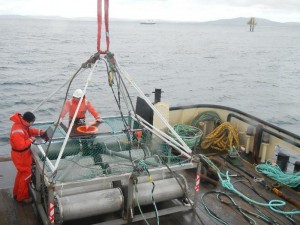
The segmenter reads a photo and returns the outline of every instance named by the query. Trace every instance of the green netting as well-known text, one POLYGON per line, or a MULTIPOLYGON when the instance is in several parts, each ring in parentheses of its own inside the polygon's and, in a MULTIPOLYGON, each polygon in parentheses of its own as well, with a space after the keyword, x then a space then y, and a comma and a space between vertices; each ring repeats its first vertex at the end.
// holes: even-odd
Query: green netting
MULTIPOLYGON (((53 175, 52 179, 58 182, 67 182, 93 178, 133 172, 136 173, 145 169, 144 164, 148 169, 153 168, 162 167, 165 162, 170 165, 183 163, 187 160, 174 155, 170 147, 160 139, 141 127, 128 133, 124 133, 124 127, 122 118, 112 117, 114 118, 105 118, 105 124, 101 124, 98 128, 97 133, 81 134, 72 135, 68 140, 57 168, 54 173, 53 168, 56 164, 63 145, 67 130, 64 126, 59 126, 50 144, 48 143, 38 146, 43 149, 50 161, 46 161, 46 173, 49 177, 53 175), (136 132, 140 132, 140 136, 136 135, 136 132)), ((35 126, 43 130, 47 128, 50 124, 40 124, 35 126)), ((42 162, 45 158, 38 147, 36 149, 42 162)))
MULTIPOLYGON (((111 118, 106 118, 105 120, 106 124, 108 124, 114 133, 115 132, 119 132, 123 130, 124 130, 123 119, 120 117, 109 117, 111 118)), ((133 127, 133 120, 130 119, 130 117, 126 116, 125 115, 124 119, 127 123, 133 127)))
MULTIPOLYGON (((196 127, 183 124, 175 124, 173 127, 176 133, 180 136, 190 149, 193 149, 199 142, 203 134, 202 130, 196 127)), ((177 138, 169 131, 169 134, 175 139, 177 138)))
POLYGON ((162 143, 161 147, 162 147, 163 154, 161 156, 162 160, 166 163, 170 165, 178 165, 186 163, 188 160, 184 157, 182 157, 180 153, 179 153, 167 144, 166 143, 162 143))

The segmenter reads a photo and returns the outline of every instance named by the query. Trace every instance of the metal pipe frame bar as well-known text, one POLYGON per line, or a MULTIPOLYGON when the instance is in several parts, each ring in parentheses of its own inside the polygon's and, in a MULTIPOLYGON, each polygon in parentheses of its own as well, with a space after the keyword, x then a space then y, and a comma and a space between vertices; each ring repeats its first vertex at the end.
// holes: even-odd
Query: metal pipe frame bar
MULTIPOLYGON (((160 216, 162 216, 175 213, 178 212, 187 211, 193 208, 190 206, 174 206, 172 207, 160 210, 158 210, 159 217, 160 216)), ((155 212, 147 212, 149 213, 144 213, 144 217, 147 219, 154 218, 155 216, 155 212)), ((136 215, 132 221, 133 222, 135 222, 143 220, 143 219, 142 215, 136 215)))
POLYGON ((31 150, 33 158, 34 162, 35 161, 37 173, 38 171, 40 175, 44 176, 45 185, 46 184, 50 185, 48 184, 50 183, 48 177, 44 174, 43 167, 43 163, 40 159, 38 153, 35 151, 33 151, 31 150))
POLYGON ((198 197, 200 192, 201 176, 201 167, 202 165, 199 157, 198 160, 196 174, 195 186, 194 193, 194 197, 193 210, 195 214, 196 210, 196 209, 198 201, 198 197), (197 191, 196 189, 198 185, 199 187, 199 188, 197 191))
MULTIPOLYGON (((153 133, 164 141, 166 142, 177 150, 182 154, 189 158, 191 158, 191 157, 185 150, 181 150, 180 147, 183 149, 185 148, 182 146, 172 138, 163 132, 162 132, 150 124, 142 118, 141 117, 137 115, 138 118, 142 122, 146 129, 153 133)), ((137 121, 139 121, 135 119, 135 118, 133 119, 137 121)))
POLYGON ((42 221, 44 225, 49 225, 49 218, 48 218, 43 206, 41 202, 38 201, 38 194, 40 194, 36 191, 31 187, 30 186, 30 190, 32 194, 34 201, 35 204, 38 211, 39 216, 40 216, 42 221))
POLYGON ((133 198, 134 186, 134 182, 133 178, 135 177, 131 176, 130 176, 128 184, 128 196, 126 210, 126 219, 128 223, 131 223, 133 218, 134 218, 134 211, 133 198))
POLYGON ((54 172, 54 166, 47 156, 46 155, 45 151, 44 150, 41 146, 42 145, 37 145, 38 149, 39 149, 43 156, 46 160, 46 161, 52 172, 54 172))
MULTIPOLYGON (((190 206, 174 206, 164 209, 158 210, 159 215, 162 216, 179 212, 187 211, 193 208, 190 206)), ((115 220, 107 221, 103 222, 94 224, 92 225, 115 225, 128 224, 128 221, 123 219, 113 219, 115 220)), ((148 212, 143 214, 146 219, 150 219, 156 217, 155 212, 148 212)), ((132 222, 136 222, 144 220, 143 216, 139 214, 133 218, 132 222)))

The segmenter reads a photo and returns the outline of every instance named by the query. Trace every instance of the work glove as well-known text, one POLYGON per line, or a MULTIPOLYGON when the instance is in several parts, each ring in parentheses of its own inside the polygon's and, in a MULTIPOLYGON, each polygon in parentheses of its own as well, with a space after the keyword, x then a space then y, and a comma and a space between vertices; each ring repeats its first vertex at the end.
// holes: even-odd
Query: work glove
POLYGON ((96 120, 96 122, 101 123, 105 122, 104 121, 103 119, 99 118, 96 120))
POLYGON ((45 130, 39 130, 39 135, 37 136, 42 136, 45 132, 45 130))
POLYGON ((31 142, 32 143, 35 141, 35 137, 31 136, 33 137, 30 137, 29 139, 31 142))
POLYGON ((40 136, 44 135, 43 136, 43 138, 46 142, 49 141, 49 137, 48 136, 46 132, 45 134, 46 130, 42 130, 40 131, 41 135, 40 136))

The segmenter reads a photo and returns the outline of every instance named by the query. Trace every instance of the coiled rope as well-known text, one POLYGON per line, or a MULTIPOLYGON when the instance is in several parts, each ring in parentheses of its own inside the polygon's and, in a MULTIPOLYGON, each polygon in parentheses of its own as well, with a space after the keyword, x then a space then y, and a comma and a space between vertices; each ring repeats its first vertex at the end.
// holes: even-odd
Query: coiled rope
MULTIPOLYGON (((197 145, 201 138, 203 134, 202 130, 196 127, 183 124, 175 124, 173 127, 173 128, 178 135, 180 136, 190 149, 193 149, 195 145, 197 145)), ((173 136, 170 130, 169 133, 173 138, 175 138, 174 134, 173 136)))
POLYGON ((218 127, 205 137, 201 143, 201 147, 202 149, 206 149, 210 148, 221 151, 222 150, 226 150, 231 149, 234 145, 237 149, 239 145, 239 141, 238 132, 237 128, 232 125, 228 122, 223 122, 222 124, 218 126, 218 127))
POLYGON ((237 190, 231 183, 228 170, 225 175, 217 168, 209 158, 203 155, 201 155, 201 158, 217 172, 219 179, 223 187, 235 193, 241 197, 242 198, 251 203, 262 206, 268 207, 273 211, 281 214, 290 215, 300 214, 300 211, 282 211, 275 208, 276 207, 278 207, 286 205, 286 202, 281 200, 272 200, 268 202, 270 203, 263 203, 255 201, 249 198, 242 193, 237 190))
POLYGON ((201 113, 195 117, 191 123, 192 126, 201 128, 201 124, 200 123, 204 121, 214 121, 214 123, 215 127, 221 124, 221 120, 219 116, 216 112, 212 111, 208 111, 201 113))
POLYGON ((284 173, 277 164, 275 164, 273 165, 271 161, 266 161, 266 163, 257 165, 255 168, 257 172, 261 173, 266 175, 274 180, 275 180, 290 187, 295 188, 299 186, 300 184, 300 172, 294 173, 284 173))

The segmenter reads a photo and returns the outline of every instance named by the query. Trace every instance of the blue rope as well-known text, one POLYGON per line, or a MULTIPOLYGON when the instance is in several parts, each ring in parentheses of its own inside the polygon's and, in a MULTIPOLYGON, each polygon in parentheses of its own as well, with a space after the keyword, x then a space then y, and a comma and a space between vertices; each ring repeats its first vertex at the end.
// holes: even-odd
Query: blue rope
POLYGON ((257 172, 262 173, 275 180, 290 187, 295 188, 300 185, 300 172, 294 173, 284 173, 277 164, 274 165, 270 162, 272 161, 266 161, 266 163, 257 165, 255 168, 257 172))

